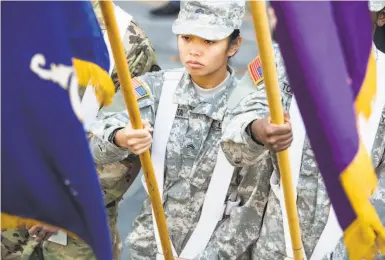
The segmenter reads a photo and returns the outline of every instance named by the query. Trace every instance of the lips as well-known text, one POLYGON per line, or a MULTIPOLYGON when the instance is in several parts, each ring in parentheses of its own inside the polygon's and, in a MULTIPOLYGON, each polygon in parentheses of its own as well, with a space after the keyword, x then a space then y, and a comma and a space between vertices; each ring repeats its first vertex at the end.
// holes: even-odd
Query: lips
POLYGON ((190 67, 195 68, 199 68, 204 66, 204 65, 196 61, 188 61, 186 62, 190 67))

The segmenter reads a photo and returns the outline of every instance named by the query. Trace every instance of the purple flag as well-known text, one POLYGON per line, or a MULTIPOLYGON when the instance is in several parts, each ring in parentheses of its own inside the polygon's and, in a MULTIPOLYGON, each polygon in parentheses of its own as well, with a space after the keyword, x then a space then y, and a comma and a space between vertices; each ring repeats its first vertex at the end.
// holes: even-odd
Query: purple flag
POLYGON ((344 231, 345 240, 350 256, 367 256, 374 247, 376 234, 380 234, 383 240, 385 232, 369 199, 377 181, 370 158, 359 137, 357 126, 357 113, 370 114, 370 103, 374 96, 376 86, 373 72, 375 68, 374 61, 371 57, 371 26, 368 2, 316 2, 288 1, 276 2, 272 2, 278 20, 276 36, 281 49, 289 79, 298 103, 316 159, 327 188, 328 193, 341 227, 344 231))

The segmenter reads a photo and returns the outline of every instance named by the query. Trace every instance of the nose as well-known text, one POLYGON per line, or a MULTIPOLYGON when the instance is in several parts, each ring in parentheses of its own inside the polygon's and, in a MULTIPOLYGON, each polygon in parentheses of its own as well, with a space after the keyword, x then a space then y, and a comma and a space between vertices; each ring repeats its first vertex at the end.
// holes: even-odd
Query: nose
POLYGON ((189 50, 189 55, 194 56, 192 57, 197 57, 202 55, 202 53, 201 46, 199 44, 195 43, 193 44, 192 44, 189 50))
POLYGON ((190 55, 195 57, 200 56, 200 52, 195 48, 194 49, 190 49, 189 53, 190 55))

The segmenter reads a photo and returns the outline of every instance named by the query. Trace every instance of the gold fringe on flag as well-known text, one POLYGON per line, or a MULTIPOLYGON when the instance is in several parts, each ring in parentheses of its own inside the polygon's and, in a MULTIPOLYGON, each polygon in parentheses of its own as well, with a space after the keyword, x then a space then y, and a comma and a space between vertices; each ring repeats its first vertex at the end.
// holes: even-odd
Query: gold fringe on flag
POLYGON ((102 68, 96 64, 86 61, 74 58, 73 61, 73 65, 75 69, 77 76, 79 85, 85 87, 89 86, 93 86, 95 89, 96 96, 100 105, 102 106, 106 106, 112 103, 115 92, 115 88, 112 80, 108 72, 107 72, 102 68))
POLYGON ((370 201, 370 197, 373 193, 378 183, 369 155, 365 148, 364 144, 361 141, 357 154, 352 162, 343 172, 340 177, 342 185, 357 216, 357 217, 344 232, 344 239, 347 250, 348 251, 349 259, 356 260, 360 260, 364 259, 368 260, 373 259, 378 252, 385 252, 385 231, 374 207, 370 201))
POLYGON ((369 56, 367 68, 365 77, 362 84, 359 92, 356 98, 355 103, 356 110, 358 115, 361 114, 367 119, 369 118, 372 110, 371 106, 372 102, 376 95, 377 87, 376 83, 377 79, 376 63, 373 51, 369 56))
MULTIPOLYGON (((33 219, 18 217, 20 216, 16 216, 5 213, 1 213, 1 230, 3 230, 17 228, 31 227, 35 225, 42 225, 54 227, 52 225, 39 221, 33 219)), ((78 236, 71 232, 61 229, 64 231, 70 236, 76 239, 78 238, 78 236)))

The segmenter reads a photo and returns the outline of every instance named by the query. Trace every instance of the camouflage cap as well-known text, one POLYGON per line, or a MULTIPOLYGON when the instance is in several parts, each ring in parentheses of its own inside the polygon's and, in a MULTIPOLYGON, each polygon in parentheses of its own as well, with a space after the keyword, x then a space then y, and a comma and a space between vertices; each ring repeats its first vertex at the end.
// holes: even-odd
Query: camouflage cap
POLYGON ((370 11, 375 12, 381 11, 381 10, 385 8, 385 1, 381 0, 370 0, 369 3, 369 7, 370 11))
POLYGON ((245 1, 239 0, 215 0, 193 1, 181 1, 181 8, 177 19, 172 26, 173 33, 178 34, 194 35, 209 40, 220 40, 227 37, 236 29, 240 29, 245 11, 245 1))

